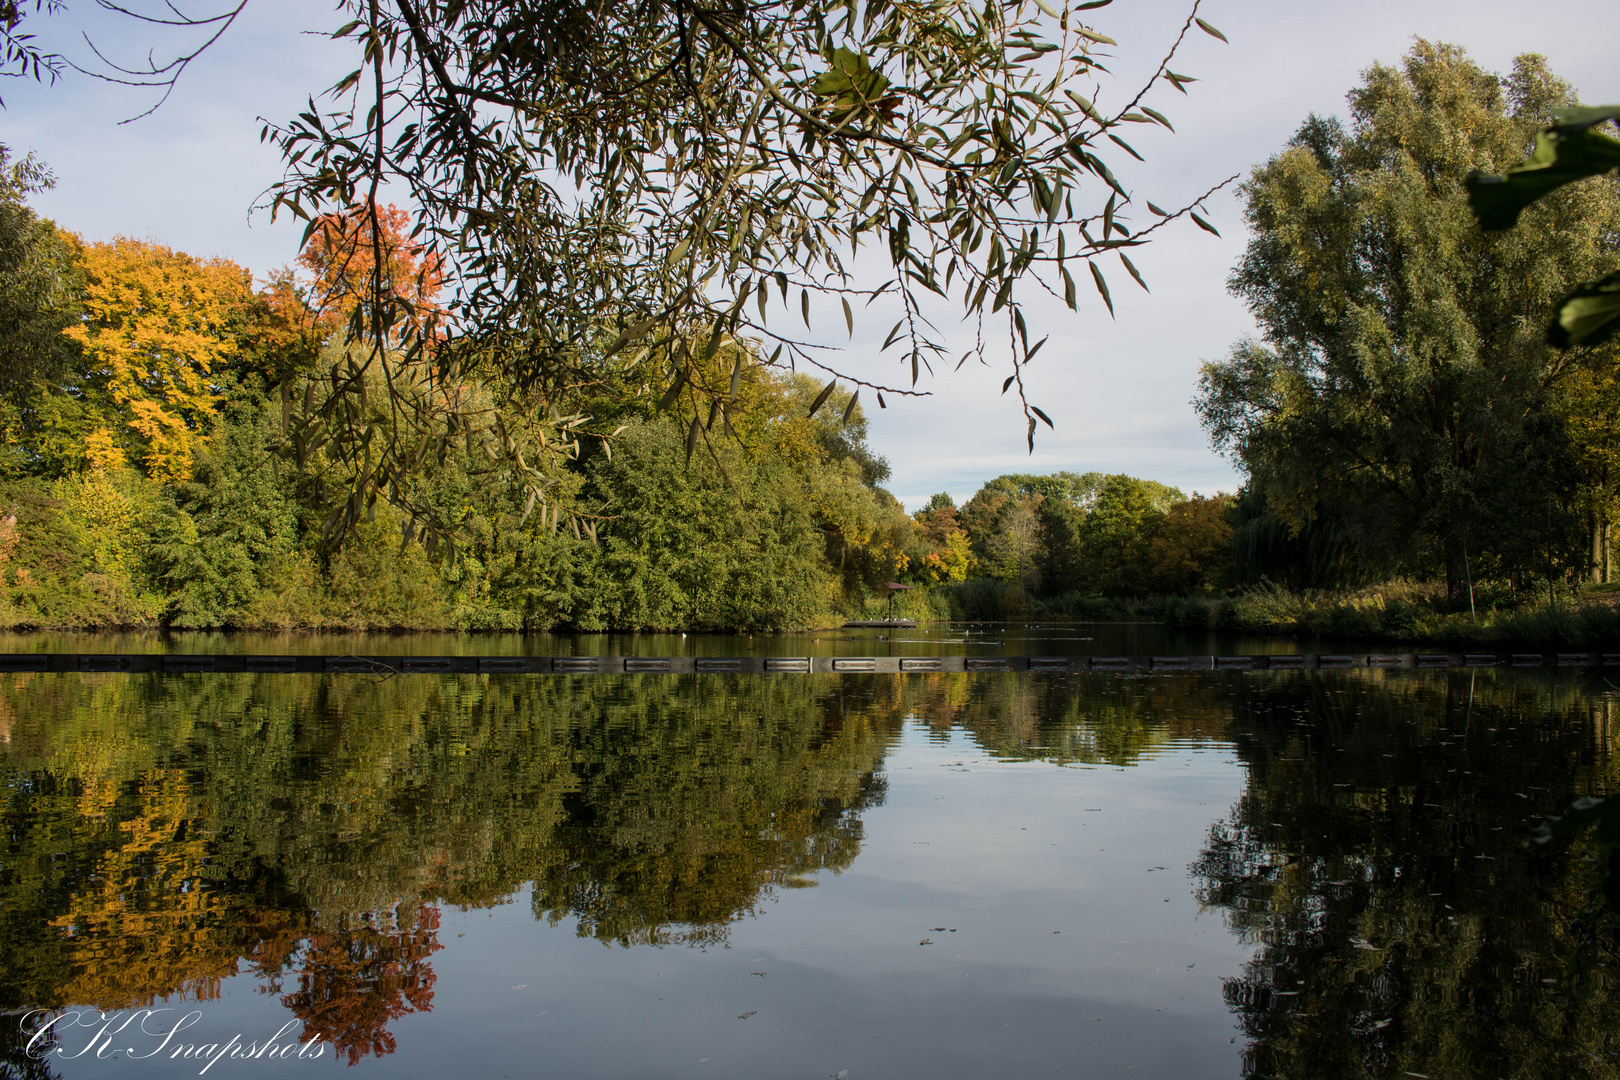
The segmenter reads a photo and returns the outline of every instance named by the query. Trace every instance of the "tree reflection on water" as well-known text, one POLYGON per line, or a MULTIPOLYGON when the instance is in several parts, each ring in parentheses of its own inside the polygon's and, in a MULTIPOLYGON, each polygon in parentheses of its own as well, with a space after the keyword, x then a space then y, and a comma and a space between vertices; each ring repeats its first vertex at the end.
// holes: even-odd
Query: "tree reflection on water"
MULTIPOLYGON (((1244 796, 1212 829, 1193 873, 1205 903, 1221 909, 1254 956, 1225 992, 1250 1042, 1244 1065, 1251 1076, 1615 1076, 1616 1026, 1604 941, 1575 931, 1588 877, 1579 846, 1521 849, 1529 824, 1579 795, 1616 786, 1604 684, 1514 672, 1367 672, 1275 675, 786 677, 403 677, 0 675, 0 768, 6 783, 0 851, 0 1011, 87 1006, 106 1010, 216 998, 223 979, 242 970, 350 1063, 394 1052, 393 1021, 433 1009, 440 910, 502 905, 527 888, 535 916, 611 946, 715 945, 777 893, 851 866, 863 841, 862 813, 885 800, 884 762, 909 719, 942 738, 962 730, 995 757, 1129 766, 1175 745, 1229 740, 1248 776, 1244 796)), ((48 1076, 21 1052, 26 1031, 0 1022, 0 1075, 48 1076)))
POLYGON ((1614 788, 1613 701, 1574 684, 1502 673, 1458 671, 1436 676, 1345 679, 1301 677, 1240 681, 1231 701, 1232 733, 1249 774, 1245 794, 1214 828, 1195 871, 1206 903, 1225 909, 1231 929, 1256 948, 1242 975, 1226 984, 1226 997, 1249 1037, 1246 1075, 1304 1078, 1422 1075, 1437 1077, 1613 1077, 1620 1033, 1606 942, 1574 932, 1590 873, 1579 848, 1523 850, 1530 825, 1584 793, 1614 788))
POLYGON ((439 906, 499 905, 530 884, 537 917, 575 920, 579 933, 617 944, 714 943, 773 891, 849 865, 860 845, 860 811, 884 795, 877 769, 900 724, 896 701, 807 680, 625 678, 621 680, 402 679, 386 682, 253 676, 194 679, 24 675, 6 680, 0 697, 10 736, 0 749, 7 784, 0 892, 0 1008, 131 1008, 162 1000, 209 1000, 244 959, 268 992, 351 1061, 394 1050, 390 1021, 432 1006, 439 906))

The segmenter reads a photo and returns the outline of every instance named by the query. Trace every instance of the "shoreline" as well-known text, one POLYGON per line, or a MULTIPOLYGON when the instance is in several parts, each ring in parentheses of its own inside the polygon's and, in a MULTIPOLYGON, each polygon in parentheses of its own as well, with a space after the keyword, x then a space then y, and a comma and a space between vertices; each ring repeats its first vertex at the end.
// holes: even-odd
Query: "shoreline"
MULTIPOLYGON (((1620 650, 1620 632, 1612 632, 1609 626, 1593 626, 1591 636, 1560 634, 1532 637, 1500 632, 1508 627, 1477 625, 1473 634, 1407 635, 1358 633, 1350 626, 1307 627, 1221 620, 1218 626, 1184 621, 1171 617, 1156 619, 919 619, 913 627, 851 627, 842 623, 778 631, 701 629, 547 630, 435 627, 254 627, 194 628, 155 626, 36 626, 0 628, 0 635, 21 639, 61 636, 85 639, 131 637, 181 645, 188 636, 227 641, 258 637, 313 642, 329 638, 424 639, 449 636, 473 641, 503 637, 537 641, 547 639, 669 637, 770 641, 864 629, 921 629, 944 627, 1162 627, 1172 633, 1258 639, 1307 645, 1325 642, 1354 643, 1375 655, 1403 655, 1414 649, 1449 655, 1536 653, 1620 650)), ((1606 605, 1591 605, 1613 618, 1616 613, 1606 605)))

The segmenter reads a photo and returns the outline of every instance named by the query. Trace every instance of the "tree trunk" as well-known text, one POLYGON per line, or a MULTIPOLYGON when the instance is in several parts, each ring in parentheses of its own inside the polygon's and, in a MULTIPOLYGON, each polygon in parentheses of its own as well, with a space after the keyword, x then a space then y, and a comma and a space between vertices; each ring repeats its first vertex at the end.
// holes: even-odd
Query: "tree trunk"
POLYGON ((1471 561, 1469 557, 1466 539, 1464 545, 1464 570, 1467 584, 1470 616, 1472 620, 1477 621, 1477 615, 1471 569, 1471 561))
POLYGON ((1604 579, 1604 532, 1602 520, 1595 511, 1591 518, 1591 547, 1588 580, 1590 584, 1601 584, 1604 579))

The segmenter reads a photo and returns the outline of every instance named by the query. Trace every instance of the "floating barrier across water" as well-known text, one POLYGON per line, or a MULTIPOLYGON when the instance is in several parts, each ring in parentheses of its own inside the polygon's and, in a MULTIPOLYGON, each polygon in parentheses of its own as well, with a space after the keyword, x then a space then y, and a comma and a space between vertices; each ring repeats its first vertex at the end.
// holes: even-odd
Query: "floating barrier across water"
POLYGON ((723 673, 762 674, 807 674, 948 672, 1165 672, 1374 668, 1525 667, 1620 667, 1620 653, 1557 653, 1381 654, 1280 654, 1216 656, 801 656, 797 657, 495 656, 224 655, 73 653, 0 654, 0 672, 309 673, 402 674, 449 673, 530 674, 723 673))

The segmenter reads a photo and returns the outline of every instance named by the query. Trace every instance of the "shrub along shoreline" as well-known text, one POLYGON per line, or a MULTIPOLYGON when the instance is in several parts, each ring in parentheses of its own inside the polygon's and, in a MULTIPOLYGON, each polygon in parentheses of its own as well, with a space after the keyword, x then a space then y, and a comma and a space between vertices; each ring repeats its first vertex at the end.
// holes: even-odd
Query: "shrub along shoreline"
POLYGON ((1542 599, 1513 606, 1471 611, 1450 609, 1442 597, 1425 597, 1403 584, 1344 592, 1295 592, 1279 589, 1258 589, 1226 598, 1171 598, 1164 603, 1162 618, 1167 624, 1184 629, 1204 629, 1295 637, 1304 636, 1438 645, 1599 647, 1620 645, 1620 608, 1608 601, 1614 594, 1588 592, 1551 601, 1542 599))
MULTIPOLYGON (((1473 612, 1449 610, 1439 591, 1403 582, 1351 591, 1294 591, 1270 586, 1227 595, 1118 597, 1070 595, 1021 602, 997 579, 974 579, 921 588, 897 597, 892 614, 924 625, 957 622, 1003 623, 1016 621, 1157 624, 1177 629, 1282 638, 1327 638, 1376 644, 1507 649, 1620 647, 1620 592, 1603 589, 1473 612)), ((229 632, 386 633, 634 632, 647 628, 557 625, 542 631, 515 625, 468 625, 440 607, 431 609, 434 619, 392 619, 324 617, 307 603, 302 613, 267 609, 264 616, 210 629, 229 632)), ((0 631, 154 632, 193 629, 161 621, 155 617, 53 622, 41 619, 0 618, 0 631)), ((776 626, 770 632, 813 632, 841 627, 850 613, 828 613, 799 625, 776 626)), ((753 633, 752 629, 692 625, 658 628, 664 632, 753 633)), ((877 599, 868 599, 866 610, 853 616, 880 619, 886 608, 877 599)))
POLYGON ((895 614, 924 621, 1050 621, 1159 623, 1180 630, 1224 632, 1283 638, 1332 638, 1349 641, 1416 645, 1502 647, 1620 647, 1620 587, 1599 586, 1530 599, 1499 595, 1477 596, 1474 612, 1446 600, 1444 587, 1401 581, 1351 590, 1292 590, 1268 584, 1225 594, 1106 597, 1073 594, 1021 602, 1014 592, 991 578, 939 586, 896 605, 895 614))

